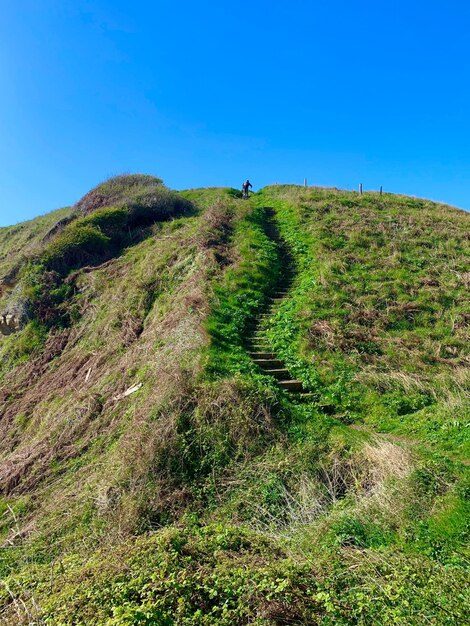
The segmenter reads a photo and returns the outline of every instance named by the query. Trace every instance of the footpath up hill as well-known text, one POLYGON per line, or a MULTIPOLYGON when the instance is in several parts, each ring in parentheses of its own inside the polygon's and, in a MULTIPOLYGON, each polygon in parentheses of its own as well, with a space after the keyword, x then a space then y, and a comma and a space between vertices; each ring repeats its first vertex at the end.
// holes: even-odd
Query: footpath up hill
POLYGON ((0 232, 1 289, 0 311, 15 316, 0 344, 0 623, 8 625, 150 625, 417 624, 454 625, 466 622, 468 602, 468 492, 469 356, 468 351, 469 215, 447 206, 408 197, 278 185, 263 189, 244 202, 236 190, 212 188, 173 193, 155 177, 123 175, 97 186, 72 208, 0 232), (296 385, 282 385, 287 376, 296 385))

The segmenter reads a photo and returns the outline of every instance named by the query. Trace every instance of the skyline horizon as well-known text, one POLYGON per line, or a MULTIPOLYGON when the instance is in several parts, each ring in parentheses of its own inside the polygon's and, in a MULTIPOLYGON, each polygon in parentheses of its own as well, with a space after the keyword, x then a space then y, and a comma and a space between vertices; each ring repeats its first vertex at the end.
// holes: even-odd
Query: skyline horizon
MULTIPOLYGON (((76 200, 72 201, 68 204, 64 204, 43 210, 36 211, 32 211, 29 217, 13 222, 9 222, 2 219, 2 215, 0 212, 0 228, 6 228, 15 226, 41 217, 53 212, 73 207, 83 196, 96 186, 108 179, 104 178, 83 192, 76 200)), ((383 194, 402 196, 420 199, 447 206, 468 213, 470 212, 470 208, 455 205, 449 202, 417 194, 388 190, 382 185, 383 194)), ((359 187, 361 183, 357 183, 357 188, 333 185, 326 185, 311 183, 307 177, 307 188, 336 189, 340 191, 355 192, 359 194, 359 187)), ((219 188, 239 188, 232 185, 211 185, 191 187, 184 187, 177 188, 167 184, 165 180, 163 180, 164 185, 178 192, 186 191, 196 189, 219 188)), ((255 192, 267 187, 277 185, 283 185, 304 187, 304 182, 286 182, 275 181, 258 186, 254 183, 253 187, 255 192)), ((363 194, 380 192, 380 185, 376 188, 363 186, 363 194)), ((123 173, 110 175, 117 176, 127 174, 149 174, 149 172, 121 172, 123 173)), ((150 175, 158 177, 158 173, 150 173, 150 175)))
POLYGON ((58 3, 53 0, 25 0, 19 6, 6 2, 0 24, 0 137, 0 224, 18 222, 75 202, 86 191, 116 172, 156 172, 172 189, 239 185, 249 175, 258 188, 274 181, 301 181, 305 178, 323 186, 347 189, 383 187, 393 193, 428 198, 470 211, 470 151, 470 55, 466 26, 470 21, 470 5, 459 0, 443 5, 437 0, 397 1, 391 6, 366 0, 359 5, 342 0, 326 3, 295 0, 288 5, 268 2, 213 3, 203 0, 199 3, 140 0, 131 6, 124 0, 87 0, 58 3))

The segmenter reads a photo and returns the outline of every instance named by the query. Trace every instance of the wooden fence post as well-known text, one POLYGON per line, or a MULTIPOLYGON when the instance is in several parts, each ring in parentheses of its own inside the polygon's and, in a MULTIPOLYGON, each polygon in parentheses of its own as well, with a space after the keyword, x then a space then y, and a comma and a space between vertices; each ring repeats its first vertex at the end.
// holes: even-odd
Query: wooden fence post
POLYGON ((361 182, 359 186, 359 191, 360 195, 363 195, 363 186, 361 182))

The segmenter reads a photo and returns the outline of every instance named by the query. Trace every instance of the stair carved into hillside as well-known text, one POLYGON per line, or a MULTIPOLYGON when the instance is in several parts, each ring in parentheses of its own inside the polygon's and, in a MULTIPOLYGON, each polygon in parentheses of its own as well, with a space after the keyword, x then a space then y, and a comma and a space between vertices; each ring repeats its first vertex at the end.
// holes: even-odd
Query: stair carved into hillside
POLYGON ((253 361, 265 374, 273 377, 279 387, 287 392, 301 394, 304 390, 302 382, 291 375, 283 360, 273 351, 267 333, 269 320, 288 297, 293 278, 293 263, 290 251, 286 243, 281 237, 275 221, 275 211, 271 208, 265 208, 266 217, 265 226, 265 231, 268 237, 276 244, 281 262, 281 273, 277 288, 268 302, 266 307, 259 315, 253 331, 247 340, 248 352, 253 361))

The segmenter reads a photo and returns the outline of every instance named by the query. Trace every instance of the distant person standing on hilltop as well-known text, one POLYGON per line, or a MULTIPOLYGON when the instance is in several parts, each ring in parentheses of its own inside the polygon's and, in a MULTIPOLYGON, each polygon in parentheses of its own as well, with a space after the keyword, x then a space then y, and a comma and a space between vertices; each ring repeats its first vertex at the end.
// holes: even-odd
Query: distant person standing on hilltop
POLYGON ((244 199, 248 199, 249 195, 249 188, 252 188, 252 185, 248 178, 243 184, 242 187, 243 197, 244 199))

